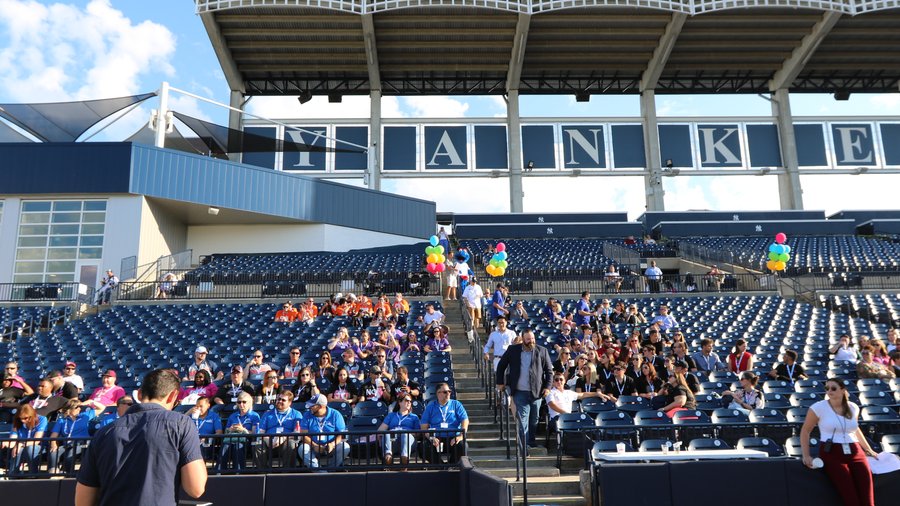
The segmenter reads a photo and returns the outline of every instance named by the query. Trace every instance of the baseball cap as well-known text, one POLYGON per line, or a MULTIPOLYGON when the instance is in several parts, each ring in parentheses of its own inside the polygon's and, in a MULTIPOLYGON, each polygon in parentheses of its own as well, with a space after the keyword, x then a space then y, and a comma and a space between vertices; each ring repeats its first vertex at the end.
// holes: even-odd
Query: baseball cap
POLYGON ((77 367, 75 362, 69 361, 65 363, 66 368, 67 367, 77 367))
POLYGON ((316 405, 323 406, 327 406, 328 402, 326 397, 322 394, 316 394, 309 399, 305 404, 305 408, 309 409, 316 405))
POLYGON ((236 365, 232 367, 231 371, 232 375, 234 373, 243 373, 243 370, 241 366, 240 365, 236 365))
POLYGON ((112 369, 108 369, 103 375, 103 377, 109 376, 110 377, 116 378, 117 376, 116 371, 112 369))
POLYGON ((198 346, 195 350, 195 353, 208 353, 208 349, 204 346, 200 345, 202 346, 198 346))

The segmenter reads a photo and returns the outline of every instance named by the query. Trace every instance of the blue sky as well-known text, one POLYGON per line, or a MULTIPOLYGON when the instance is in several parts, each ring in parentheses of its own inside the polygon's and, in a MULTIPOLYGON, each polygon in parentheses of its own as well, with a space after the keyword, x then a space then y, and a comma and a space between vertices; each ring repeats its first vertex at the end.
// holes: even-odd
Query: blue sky
MULTIPOLYGON (((164 79, 173 86, 222 102, 228 102, 228 89, 207 36, 190 0, 62 0, 57 2, 29 0, 0 0, 0 102, 43 102, 112 97, 155 90, 164 79)), ((525 178, 525 210, 530 212, 626 210, 633 219, 644 209, 643 179, 639 177, 598 177, 590 178, 525 178)), ((770 209, 779 207, 776 176, 700 177, 665 178, 667 209, 770 209)), ((386 180, 384 189, 437 201, 439 210, 463 212, 507 211, 509 199, 507 179, 467 179, 386 180)), ((809 209, 896 208, 896 190, 900 176, 868 174, 864 176, 802 176, 805 206, 809 209)), ((506 114, 499 97, 387 97, 382 106, 385 117, 494 117, 506 114)), ((573 96, 521 98, 522 117, 636 117, 640 115, 636 96, 593 96, 589 104, 576 103, 573 96)), ((659 116, 769 116, 769 103, 755 95, 699 96, 658 96, 657 107, 659 116)), ((900 115, 900 92, 887 95, 852 95, 848 102, 836 102, 828 95, 796 95, 791 98, 794 116, 853 115, 900 115)), ((300 107, 295 99, 252 99, 248 110, 267 117, 302 118, 357 117, 369 108, 367 97, 345 98, 343 104, 330 104, 322 97, 300 107)), ((173 109, 226 124, 227 112, 181 95, 173 98, 173 109)), ((108 130, 108 136, 124 138, 147 122, 151 104, 125 117, 108 130)))

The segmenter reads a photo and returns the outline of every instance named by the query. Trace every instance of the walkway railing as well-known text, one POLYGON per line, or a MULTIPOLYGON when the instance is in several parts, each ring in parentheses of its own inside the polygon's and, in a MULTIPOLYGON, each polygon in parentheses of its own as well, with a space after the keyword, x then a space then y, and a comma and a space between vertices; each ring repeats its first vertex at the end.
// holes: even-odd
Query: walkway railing
POLYGON ((62 282, 60 283, 0 283, 0 302, 40 302, 44 301, 75 302, 90 302, 94 289, 75 282, 62 282))

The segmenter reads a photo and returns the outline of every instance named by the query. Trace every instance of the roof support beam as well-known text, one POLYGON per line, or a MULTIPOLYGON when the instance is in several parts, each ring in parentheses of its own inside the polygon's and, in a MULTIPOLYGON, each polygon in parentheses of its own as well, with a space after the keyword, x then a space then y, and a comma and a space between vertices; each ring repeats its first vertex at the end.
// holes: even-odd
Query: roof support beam
POLYGON ((672 51, 686 19, 688 15, 681 13, 673 13, 671 18, 646 68, 643 73, 641 79, 640 91, 651 90, 655 89, 658 83, 659 79, 672 51))
POLYGON ((223 35, 215 18, 215 14, 211 12, 204 12, 199 14, 202 22, 207 31, 208 35, 225 76, 230 90, 239 92, 243 94, 246 93, 244 82, 231 53, 227 41, 223 35))
POLYGON ((812 31, 802 39, 800 45, 793 50, 791 56, 783 63, 781 68, 775 73, 769 84, 770 91, 775 91, 784 88, 789 88, 803 69, 818 47, 840 18, 842 13, 827 10, 813 27, 812 31))
POLYGON ((531 14, 519 14, 514 37, 507 74, 506 85, 507 92, 511 90, 518 90, 520 81, 531 18, 531 14))
POLYGON ((375 34, 374 23, 372 14, 366 14, 361 16, 366 56, 367 67, 369 79, 369 90, 379 92, 379 100, 381 90, 382 90, 376 38, 375 34))

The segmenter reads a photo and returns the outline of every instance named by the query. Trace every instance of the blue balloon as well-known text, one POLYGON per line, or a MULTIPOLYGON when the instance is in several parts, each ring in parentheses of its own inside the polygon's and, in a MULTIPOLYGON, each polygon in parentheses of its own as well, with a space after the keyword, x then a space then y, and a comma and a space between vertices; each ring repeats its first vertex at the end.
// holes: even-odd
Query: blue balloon
POLYGON ((499 255, 501 254, 499 253, 495 253, 490 259, 498 262, 502 260, 499 255))
POLYGON ((791 250, 790 246, 786 245, 782 245, 785 254, 789 254, 791 251, 791 250))
POLYGON ((779 245, 774 243, 769 245, 768 251, 771 253, 775 253, 777 254, 779 253, 778 249, 779 245))
POLYGON ((439 244, 439 240, 437 236, 436 235, 432 235, 429 240, 429 241, 432 246, 436 246, 439 244))
POLYGON ((496 256, 498 256, 500 261, 505 260, 506 260, 508 256, 506 252, 504 250, 503 252, 497 253, 496 256))

